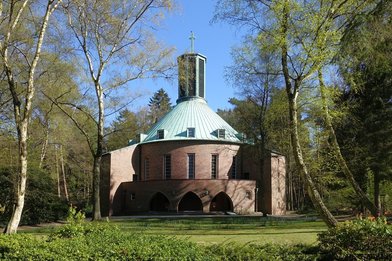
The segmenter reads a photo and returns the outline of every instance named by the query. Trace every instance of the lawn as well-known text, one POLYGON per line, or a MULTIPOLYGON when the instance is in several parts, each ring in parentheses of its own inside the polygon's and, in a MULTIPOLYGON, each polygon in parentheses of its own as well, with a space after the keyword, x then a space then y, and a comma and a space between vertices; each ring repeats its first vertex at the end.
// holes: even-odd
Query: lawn
MULTIPOLYGON (((271 217, 250 217, 246 216, 220 217, 188 217, 174 216, 172 217, 158 218, 116 217, 110 220, 109 223, 118 226, 121 231, 132 233, 137 232, 153 235, 163 235, 181 238, 185 238, 193 242, 204 245, 234 242, 245 244, 250 242, 260 244, 267 243, 290 244, 315 244, 317 241, 317 234, 322 231, 327 230, 324 222, 312 220, 271 217)), ((31 233, 40 236, 44 236, 52 232, 56 228, 50 225, 48 226, 24 227, 19 231, 23 233, 31 233)))
POLYGON ((154 234, 174 236, 181 238, 186 238, 194 242, 202 244, 210 244, 226 242, 237 242, 243 244, 250 242, 263 244, 264 243, 295 244, 301 243, 306 244, 313 244, 317 242, 317 234, 322 231, 326 230, 326 225, 320 221, 295 220, 282 218, 248 217, 238 216, 236 217, 212 217, 184 218, 177 217, 175 218, 165 218, 159 219, 155 218, 141 219, 117 219, 110 221, 120 227, 122 231, 141 231, 148 234, 154 234))

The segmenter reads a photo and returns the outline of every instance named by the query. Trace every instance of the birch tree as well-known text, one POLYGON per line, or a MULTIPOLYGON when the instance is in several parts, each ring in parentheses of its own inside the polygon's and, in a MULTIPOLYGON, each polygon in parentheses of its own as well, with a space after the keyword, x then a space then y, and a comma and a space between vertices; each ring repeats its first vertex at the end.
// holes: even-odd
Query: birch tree
POLYGON ((157 26, 162 17, 163 12, 169 11, 172 6, 171 0, 154 0, 144 1, 134 0, 130 1, 88 0, 77 0, 65 2, 63 10, 77 50, 76 54, 83 64, 88 79, 87 86, 92 88, 94 107, 88 109, 77 104, 61 104, 61 99, 51 99, 58 105, 62 107, 85 136, 94 159, 93 168, 93 220, 101 219, 100 206, 100 171, 101 157, 104 151, 105 101, 109 100, 119 88, 127 86, 134 80, 146 77, 155 77, 169 72, 171 65, 168 60, 173 50, 162 47, 152 36, 149 29, 157 26), (88 133, 82 122, 72 117, 72 113, 65 109, 64 105, 80 109, 94 125, 95 134, 88 133))
POLYGON ((26 189, 28 158, 27 142, 28 138, 28 129, 31 116, 32 104, 36 90, 35 84, 36 72, 49 22, 50 17, 61 2, 61 0, 35 1, 23 0, 25 1, 15 1, 1 2, 0 8, 1 22, 1 38, 0 42, 1 62, 12 98, 14 117, 18 141, 18 165, 19 169, 17 174, 18 178, 16 187, 15 200, 12 216, 5 229, 4 233, 16 233, 21 217, 24 205, 26 189), (30 21, 34 21, 36 26, 30 26, 30 21), (31 37, 24 35, 29 32, 31 33, 31 37))
POLYGON ((295 161, 306 181, 309 195, 315 207, 329 226, 335 226, 337 222, 323 202, 321 196, 304 160, 303 151, 299 137, 298 120, 301 116, 298 112, 298 99, 305 85, 310 85, 313 79, 317 76, 317 72, 330 62, 335 53, 334 47, 339 44, 341 36, 341 30, 347 22, 364 9, 370 1, 352 1, 348 0, 332 1, 298 1, 294 0, 274 1, 261 0, 257 1, 244 0, 242 1, 222 0, 218 2, 216 19, 222 19, 236 25, 242 25, 249 29, 250 33, 258 35, 260 47, 266 52, 272 52, 278 55, 281 67, 281 75, 283 79, 288 100, 291 144, 295 161))

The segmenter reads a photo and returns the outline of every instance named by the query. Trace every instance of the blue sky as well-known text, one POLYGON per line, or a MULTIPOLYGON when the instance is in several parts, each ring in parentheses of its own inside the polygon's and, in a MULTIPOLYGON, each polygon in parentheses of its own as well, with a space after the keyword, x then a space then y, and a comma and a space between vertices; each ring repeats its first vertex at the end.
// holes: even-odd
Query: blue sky
MULTIPOLYGON (((231 108, 227 100, 235 95, 235 89, 225 81, 224 74, 224 70, 225 66, 229 66, 232 62, 230 54, 231 47, 239 43, 242 38, 235 28, 223 23, 210 23, 214 13, 215 1, 209 0, 183 0, 178 2, 178 10, 166 16, 161 27, 157 32, 156 37, 167 45, 172 46, 176 48, 175 58, 185 52, 190 50, 190 42, 189 37, 192 30, 195 35, 195 52, 201 53, 207 57, 206 86, 206 98, 209 105, 213 110, 231 108)), ((142 82, 140 87, 149 91, 148 97, 144 97, 138 101, 138 105, 146 105, 149 99, 154 92, 160 88, 164 88, 169 95, 174 106, 177 96, 177 81, 169 82, 159 80, 157 81, 148 81, 142 82)))

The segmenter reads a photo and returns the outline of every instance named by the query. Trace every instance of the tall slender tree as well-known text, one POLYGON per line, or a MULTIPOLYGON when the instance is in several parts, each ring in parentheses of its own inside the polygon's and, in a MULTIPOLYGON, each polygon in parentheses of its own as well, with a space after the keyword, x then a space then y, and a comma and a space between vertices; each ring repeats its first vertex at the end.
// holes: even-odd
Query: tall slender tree
POLYGON ((342 27, 366 7, 369 1, 352 1, 348 0, 336 1, 298 1, 294 0, 274 1, 245 1, 222 0, 218 1, 216 19, 222 19, 234 24, 244 25, 257 35, 262 49, 266 52, 276 53, 280 60, 281 72, 285 87, 288 100, 291 143, 295 161, 306 181, 309 195, 314 205, 329 226, 335 226, 337 222, 323 202, 312 176, 304 159, 303 150, 299 139, 298 120, 301 116, 298 112, 298 98, 304 86, 309 84, 319 70, 329 63, 336 53, 336 47, 339 43, 342 35, 342 27))
MULTIPOLYGON (((93 91, 85 93, 91 94, 91 100, 95 105, 91 111, 74 104, 67 104, 81 109, 95 126, 95 134, 90 134, 82 123, 77 121, 69 112, 67 113, 85 136, 87 140, 94 159, 93 168, 93 220, 101 219, 100 204, 100 170, 101 158, 104 151, 105 99, 109 99, 118 88, 125 86, 134 80, 145 77, 154 77, 165 74, 172 66, 168 61, 172 50, 168 48, 163 48, 149 33, 148 28, 156 26, 162 12, 170 10, 172 6, 171 0, 125 1, 117 0, 113 1, 105 0, 67 1, 63 9, 73 38, 76 45, 78 58, 83 61, 84 67, 89 81, 87 85, 93 91), (127 68, 120 71, 120 67, 127 68)), ((51 99, 59 105, 59 99, 51 99)))
POLYGON ((392 123, 392 93, 391 78, 392 66, 391 47, 390 43, 392 39, 391 18, 392 4, 388 1, 378 1, 377 6, 369 12, 354 20, 347 28, 338 58, 340 70, 344 80, 344 85, 338 99, 335 100, 338 108, 347 111, 343 122, 337 124, 337 138, 343 144, 342 153, 353 162, 350 166, 355 174, 357 179, 362 181, 363 188, 367 187, 367 176, 369 172, 373 175, 374 201, 375 208, 380 212, 380 206, 379 197, 380 191, 379 187, 382 180, 388 180, 392 171, 390 165, 392 154, 392 131, 390 127, 392 123), (347 124, 351 124, 355 128, 346 128, 347 124))
POLYGON ((25 199, 28 161, 28 151, 27 146, 29 122, 31 117, 32 105, 36 90, 35 81, 37 76, 36 71, 40 58, 45 36, 49 23, 49 19, 62 0, 34 1, 25 0, 23 1, 12 1, 1 3, 0 7, 1 23, 1 33, 2 35, 0 43, 1 63, 6 75, 8 85, 12 98, 13 108, 18 140, 18 167, 19 167, 14 209, 10 220, 5 229, 5 233, 16 233, 21 217, 25 199), (31 20, 37 23, 37 27, 28 27, 31 20), (23 66, 16 66, 20 62, 23 66), (41 17, 37 14, 43 14, 41 17))

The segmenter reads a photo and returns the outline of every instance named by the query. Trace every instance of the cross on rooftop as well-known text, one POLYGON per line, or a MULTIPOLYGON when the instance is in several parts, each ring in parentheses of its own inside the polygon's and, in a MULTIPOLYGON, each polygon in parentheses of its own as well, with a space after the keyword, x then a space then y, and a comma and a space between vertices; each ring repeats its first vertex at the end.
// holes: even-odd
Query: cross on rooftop
POLYGON ((190 52, 193 53, 194 53, 194 40, 196 39, 194 35, 193 31, 191 31, 191 36, 189 38, 191 41, 191 48, 190 52))

